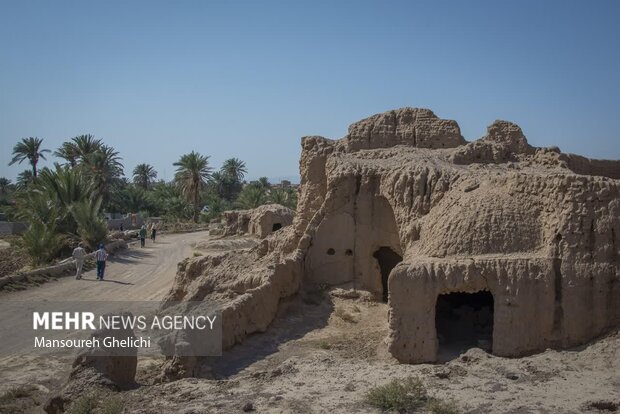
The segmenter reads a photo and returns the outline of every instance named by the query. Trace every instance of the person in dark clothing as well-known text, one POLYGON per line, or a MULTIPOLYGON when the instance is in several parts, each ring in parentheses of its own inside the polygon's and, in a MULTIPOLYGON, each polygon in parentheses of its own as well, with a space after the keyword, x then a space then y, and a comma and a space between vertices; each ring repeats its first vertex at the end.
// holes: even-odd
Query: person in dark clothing
POLYGON ((157 227, 155 223, 154 222, 151 226, 151 238, 153 242, 155 242, 157 230, 157 227))
POLYGON ((145 225, 143 225, 140 230, 139 233, 141 247, 145 247, 145 240, 147 231, 145 225))
POLYGON ((103 280, 104 276, 106 261, 108 257, 108 254, 105 248, 104 244, 100 244, 99 249, 95 252, 95 256, 97 269, 97 279, 101 281, 103 280))

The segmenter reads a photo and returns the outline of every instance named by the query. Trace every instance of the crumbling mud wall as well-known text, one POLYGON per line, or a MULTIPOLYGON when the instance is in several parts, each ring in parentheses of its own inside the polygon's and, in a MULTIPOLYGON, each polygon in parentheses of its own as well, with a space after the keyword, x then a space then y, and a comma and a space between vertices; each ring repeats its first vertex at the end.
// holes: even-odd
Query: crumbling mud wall
POLYGON ((215 227, 217 231, 211 235, 231 236, 248 234, 264 238, 278 230, 292 224, 295 213, 293 210, 278 204, 267 204, 248 210, 238 210, 226 211, 222 213, 221 225, 215 227))
POLYGON ((220 300, 230 320, 225 325, 226 348, 242 340, 248 334, 266 329, 281 299, 295 293, 304 282, 330 285, 370 291, 376 299, 389 301, 389 350, 400 362, 436 362, 439 350, 436 315, 437 296, 456 292, 471 293, 486 291, 492 295, 492 353, 515 357, 550 347, 568 347, 587 341, 620 323, 620 278, 618 269, 620 222, 620 161, 592 160, 560 152, 558 148, 533 148, 516 124, 496 120, 481 139, 467 144, 455 121, 442 120, 426 109, 405 108, 370 117, 352 125, 347 136, 337 141, 315 136, 303 138, 300 164, 301 184, 297 212, 292 225, 266 238, 261 244, 243 256, 189 259, 180 265, 171 299, 220 300))
POLYGON ((278 204, 270 204, 266 205, 263 205, 251 210, 248 233, 263 238, 283 228, 292 224, 295 213, 293 210, 278 204))

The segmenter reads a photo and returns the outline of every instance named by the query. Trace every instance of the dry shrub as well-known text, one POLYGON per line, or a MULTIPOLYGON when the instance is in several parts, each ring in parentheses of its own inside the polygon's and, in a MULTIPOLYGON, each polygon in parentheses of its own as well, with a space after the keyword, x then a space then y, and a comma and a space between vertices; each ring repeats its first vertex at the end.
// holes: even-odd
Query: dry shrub
POLYGON ((356 323, 357 321, 354 316, 342 307, 337 307, 335 313, 335 315, 341 319, 346 322, 352 323, 356 323))
POLYGON ((395 379, 384 385, 373 388, 366 394, 366 402, 385 411, 404 412, 415 412, 420 409, 424 408, 427 412, 435 414, 458 414, 459 410, 455 402, 451 401, 447 402, 436 398, 430 397, 420 379, 413 377, 409 377, 404 379, 395 379))

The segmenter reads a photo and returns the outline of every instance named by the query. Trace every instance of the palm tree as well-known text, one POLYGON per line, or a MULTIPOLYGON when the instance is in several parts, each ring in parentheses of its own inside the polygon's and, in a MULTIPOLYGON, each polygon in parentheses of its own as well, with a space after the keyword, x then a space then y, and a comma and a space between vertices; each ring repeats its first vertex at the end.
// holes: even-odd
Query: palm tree
POLYGON ((103 144, 99 149, 88 155, 83 162, 83 167, 86 173, 92 180, 98 192, 102 197, 103 204, 106 206, 110 198, 111 187, 123 174, 123 166, 120 160, 119 153, 111 147, 103 144))
POLYGON ((294 190, 290 189, 290 190, 280 188, 270 189, 268 198, 270 203, 279 204, 285 206, 292 209, 296 209, 297 201, 297 194, 294 190))
POLYGON ((34 178, 33 176, 33 172, 30 170, 24 170, 17 176, 16 185, 18 189, 24 189, 33 182, 34 178))
POLYGON ((234 179, 241 183, 247 171, 245 162, 242 161, 236 158, 232 158, 224 161, 223 165, 220 171, 225 175, 234 179))
POLYGON ((237 204, 240 208, 247 209, 252 209, 264 204, 267 202, 266 191, 263 187, 254 185, 248 185, 243 188, 237 200, 237 204))
POLYGON ((20 163, 26 160, 31 164, 32 168, 33 177, 37 178, 37 165, 40 159, 46 160, 44 154, 51 151, 47 149, 41 149, 41 147, 43 140, 36 137, 30 137, 28 138, 24 138, 13 147, 13 157, 9 165, 12 165, 16 163, 20 163))
POLYGON ((0 177, 0 196, 2 196, 6 195, 11 187, 11 181, 8 179, 4 177, 0 177))
POLYGON ((182 155, 178 162, 172 164, 177 167, 175 175, 175 181, 180 187, 187 200, 193 204, 194 211, 193 216, 194 222, 198 222, 198 217, 200 209, 199 202, 200 191, 205 185, 211 174, 212 169, 209 166, 208 161, 209 157, 201 155, 193 150, 191 153, 182 155))
POLYGON ((96 139, 91 133, 86 135, 81 135, 73 138, 68 144, 72 146, 75 153, 76 153, 78 161, 84 162, 91 156, 96 152, 100 150, 104 147, 103 143, 101 139, 96 139))
POLYGON ((267 177, 260 177, 258 180, 257 184, 262 187, 262 188, 267 189, 271 188, 271 184, 268 179, 267 177))
POLYGON ((70 142, 64 142, 59 149, 55 151, 53 155, 60 158, 64 159, 68 164, 71 168, 75 168, 77 166, 79 155, 77 147, 74 143, 70 142))
POLYGON ((133 173, 133 178, 134 184, 148 191, 148 189, 157 177, 157 173, 154 168, 154 167, 148 164, 139 164, 134 168, 133 173))

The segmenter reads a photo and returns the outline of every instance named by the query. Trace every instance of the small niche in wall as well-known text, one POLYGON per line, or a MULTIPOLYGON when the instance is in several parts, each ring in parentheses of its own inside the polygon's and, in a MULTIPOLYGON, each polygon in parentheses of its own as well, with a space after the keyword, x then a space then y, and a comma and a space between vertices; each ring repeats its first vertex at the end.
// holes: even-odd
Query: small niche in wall
POLYGON ((333 256, 334 254, 335 256, 335 250, 333 248, 329 248, 327 251, 327 255, 333 256))
POLYGON ((347 256, 351 256, 353 255, 353 251, 351 249, 347 249, 345 252, 346 257, 347 256))

